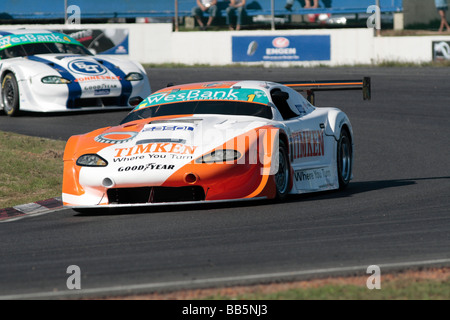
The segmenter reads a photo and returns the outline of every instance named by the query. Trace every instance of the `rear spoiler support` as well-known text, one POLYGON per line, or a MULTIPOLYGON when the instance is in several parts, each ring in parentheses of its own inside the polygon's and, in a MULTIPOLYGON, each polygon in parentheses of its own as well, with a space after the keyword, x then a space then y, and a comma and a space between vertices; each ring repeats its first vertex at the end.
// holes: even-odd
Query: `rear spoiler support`
POLYGON ((315 103, 315 92, 320 91, 355 90, 362 90, 364 100, 371 100, 371 77, 365 77, 361 80, 340 80, 310 81, 276 82, 291 88, 297 91, 302 92, 306 91, 308 101, 314 105, 315 103))

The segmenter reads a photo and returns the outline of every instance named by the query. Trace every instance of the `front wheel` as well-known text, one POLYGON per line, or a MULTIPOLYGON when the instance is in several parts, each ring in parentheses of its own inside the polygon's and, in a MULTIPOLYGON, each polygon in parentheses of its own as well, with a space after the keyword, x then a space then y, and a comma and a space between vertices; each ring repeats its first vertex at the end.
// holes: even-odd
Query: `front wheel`
POLYGON ((289 191, 290 173, 289 161, 287 149, 283 141, 279 141, 279 152, 278 157, 279 161, 278 166, 278 171, 275 175, 276 191, 276 200, 285 200, 288 195, 289 191))
POLYGON ((19 113, 19 91, 17 82, 16 78, 13 73, 9 73, 4 76, 2 81, 1 94, 2 98, 2 102, 5 113, 9 116, 17 116, 19 113))
POLYGON ((337 153, 337 163, 339 183, 339 189, 344 189, 349 184, 352 174, 352 162, 353 156, 352 143, 350 137, 350 135, 347 130, 343 129, 341 132, 340 138, 338 142, 337 153))

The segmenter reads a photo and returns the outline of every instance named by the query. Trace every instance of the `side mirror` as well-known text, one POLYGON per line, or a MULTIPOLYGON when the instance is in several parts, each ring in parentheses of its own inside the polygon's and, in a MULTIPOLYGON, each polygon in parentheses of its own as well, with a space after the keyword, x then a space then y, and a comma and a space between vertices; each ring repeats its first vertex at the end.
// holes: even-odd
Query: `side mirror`
POLYGON ((130 98, 129 103, 131 106, 135 107, 139 105, 144 99, 139 96, 134 97, 130 98))

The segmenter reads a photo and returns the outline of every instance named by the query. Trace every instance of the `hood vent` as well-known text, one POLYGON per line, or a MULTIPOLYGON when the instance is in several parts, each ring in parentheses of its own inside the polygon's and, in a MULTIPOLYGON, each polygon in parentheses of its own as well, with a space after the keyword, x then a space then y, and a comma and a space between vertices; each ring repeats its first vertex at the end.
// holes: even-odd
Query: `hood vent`
POLYGON ((172 119, 168 120, 155 120, 147 123, 150 124, 158 124, 175 123, 183 123, 196 124, 204 120, 202 119, 172 119))
POLYGON ((136 142, 136 145, 142 144, 159 143, 171 143, 186 144, 186 140, 182 139, 158 138, 156 139, 148 139, 140 140, 136 142))

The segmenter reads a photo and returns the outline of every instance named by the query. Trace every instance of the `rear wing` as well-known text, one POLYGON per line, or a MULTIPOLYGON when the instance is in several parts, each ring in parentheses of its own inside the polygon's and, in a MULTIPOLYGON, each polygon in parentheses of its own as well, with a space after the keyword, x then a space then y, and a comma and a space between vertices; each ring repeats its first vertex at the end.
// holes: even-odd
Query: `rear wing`
POLYGON ((315 103, 315 91, 325 91, 348 90, 362 90, 364 100, 371 100, 371 77, 365 77, 361 80, 336 80, 314 81, 301 81, 281 82, 277 82, 293 89, 300 92, 306 92, 308 101, 314 105, 315 103))

